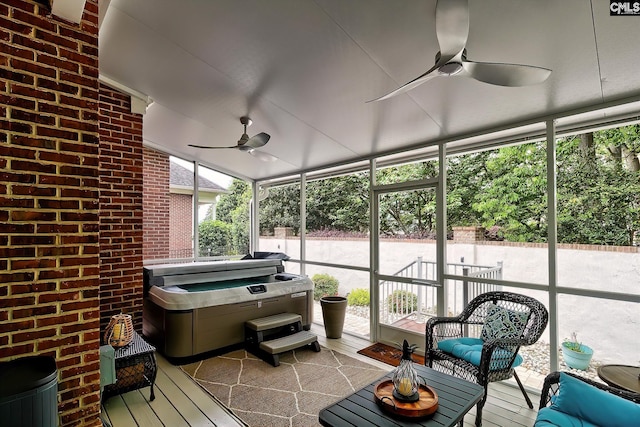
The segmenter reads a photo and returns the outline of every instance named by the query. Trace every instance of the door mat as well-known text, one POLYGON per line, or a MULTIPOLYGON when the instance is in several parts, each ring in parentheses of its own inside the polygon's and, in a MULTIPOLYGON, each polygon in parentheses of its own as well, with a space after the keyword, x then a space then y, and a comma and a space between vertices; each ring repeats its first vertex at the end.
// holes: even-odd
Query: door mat
MULTIPOLYGON (((402 350, 382 343, 375 343, 375 344, 360 350, 356 353, 358 353, 371 358, 393 366, 398 366, 402 356, 402 350)), ((413 354, 412 357, 413 361, 419 364, 424 364, 425 362, 424 356, 413 354)))

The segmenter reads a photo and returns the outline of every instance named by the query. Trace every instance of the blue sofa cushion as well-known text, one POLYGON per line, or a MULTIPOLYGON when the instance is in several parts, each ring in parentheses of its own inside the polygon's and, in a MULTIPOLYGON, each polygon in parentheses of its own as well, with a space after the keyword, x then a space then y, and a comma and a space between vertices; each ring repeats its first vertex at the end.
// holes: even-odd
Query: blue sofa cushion
POLYGON ((535 427, 599 427, 588 422, 549 407, 539 410, 534 426, 535 427))
MULTIPOLYGON (((463 338, 452 339, 440 341, 437 346, 439 350, 464 360, 476 366, 479 366, 482 352, 483 340, 478 338, 461 337, 463 338)), ((511 352, 498 348, 494 350, 493 359, 497 359, 490 364, 490 370, 494 370, 500 368, 499 363, 499 359, 510 357, 511 352)), ((512 365, 513 369, 522 363, 523 359, 518 353, 512 365)))
POLYGON ((483 325, 481 336, 483 340, 488 341, 497 338, 516 339, 521 337, 528 321, 529 313, 509 310, 491 303, 487 310, 487 316, 483 325))
POLYGON ((610 427, 627 427, 640 424, 640 405, 633 402, 599 389, 564 373, 560 373, 560 386, 557 398, 550 408, 581 419, 595 425, 610 427))

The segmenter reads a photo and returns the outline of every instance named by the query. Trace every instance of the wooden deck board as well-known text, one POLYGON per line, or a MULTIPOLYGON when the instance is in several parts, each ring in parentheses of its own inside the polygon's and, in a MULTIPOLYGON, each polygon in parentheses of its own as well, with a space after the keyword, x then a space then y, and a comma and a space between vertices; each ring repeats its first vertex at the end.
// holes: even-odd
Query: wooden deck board
MULTIPOLYGON (((164 391, 158 388, 155 392, 155 397, 154 401, 147 403, 154 411, 165 426, 186 427, 190 427, 188 423, 176 408, 170 400, 170 396, 166 396, 164 391)), ((158 371, 158 376, 165 376, 165 373, 161 370, 158 371)))
MULTIPOLYGON (((103 406, 103 419, 114 427, 152 426, 183 427, 209 426, 224 427, 242 427, 243 423, 195 382, 178 367, 172 365, 157 353, 158 371, 155 388, 156 400, 148 403, 149 393, 148 387, 108 399, 103 406)), ((519 389, 504 382, 489 384, 489 397, 483 411, 483 427, 529 427, 533 425, 538 409, 529 409, 519 389)), ((327 339, 322 326, 312 325, 311 331, 318 335, 318 341, 322 346, 390 371, 391 366, 356 353, 371 343, 363 339, 346 334, 339 339, 327 339)), ((474 427, 475 407, 465 416, 464 427, 474 427)), ((530 397, 536 408, 540 398, 539 394, 529 392, 530 397)))
POLYGON ((237 420, 225 407, 212 396, 205 391, 180 369, 172 365, 164 359, 158 359, 159 366, 182 392, 189 397, 195 406, 210 420, 217 426, 225 426, 229 425, 242 426, 243 424, 237 420))
MULTIPOLYGON (((163 425, 163 423, 149 404, 148 397, 143 396, 140 390, 136 390, 134 391, 128 392, 122 395, 122 398, 132 414, 133 414, 137 425, 141 427, 151 427, 163 425)), ((143 389, 146 391, 148 396, 148 388, 143 389)))
POLYGON ((121 396, 113 396, 104 403, 103 408, 106 414, 106 418, 108 420, 112 427, 125 426, 138 426, 132 414, 121 396))

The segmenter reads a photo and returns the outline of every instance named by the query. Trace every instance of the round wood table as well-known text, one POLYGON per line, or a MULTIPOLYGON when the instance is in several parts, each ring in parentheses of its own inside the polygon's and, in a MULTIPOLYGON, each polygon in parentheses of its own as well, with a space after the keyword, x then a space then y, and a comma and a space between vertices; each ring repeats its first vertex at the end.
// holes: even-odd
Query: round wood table
POLYGON ((611 365, 603 365, 598 368, 597 371, 599 378, 609 385, 615 387, 620 388, 634 392, 640 393, 640 366, 618 365, 613 364, 611 365))

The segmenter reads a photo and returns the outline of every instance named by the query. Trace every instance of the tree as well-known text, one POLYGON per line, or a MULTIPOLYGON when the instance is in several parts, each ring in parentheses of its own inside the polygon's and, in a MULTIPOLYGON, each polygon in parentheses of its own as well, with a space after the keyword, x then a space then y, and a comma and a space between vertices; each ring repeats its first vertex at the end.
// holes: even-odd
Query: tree
POLYGON ((199 256, 211 256, 228 255, 230 251, 231 233, 231 228, 230 224, 217 220, 202 221, 198 226, 199 246, 199 256))
POLYGON ((300 228, 300 183, 292 184, 268 188, 268 197, 260 201, 259 207, 260 223, 260 234, 273 234, 274 227, 292 227, 297 234, 300 228))
POLYGON ((315 231, 325 229, 359 232, 367 231, 369 227, 369 182, 367 173, 358 173, 308 182, 306 195, 307 213, 306 227, 308 231, 315 231))
MULTIPOLYGON (((435 215, 436 211, 436 194, 432 189, 419 190, 389 193, 381 197, 379 205, 380 213, 380 230, 381 234, 390 236, 401 235, 409 237, 433 237, 436 229, 435 215)), ((434 161, 426 161, 412 164, 407 164, 383 169, 378 172, 377 180, 379 184, 387 184, 419 180, 437 176, 438 163, 434 161)))
POLYGON ((232 222, 231 214, 234 209, 241 204, 251 199, 251 189, 247 182, 238 179, 234 179, 229 188, 229 193, 221 195, 216 208, 216 219, 228 223, 232 222))
POLYGON ((633 245, 635 233, 640 229, 640 172, 637 166, 638 157, 637 152, 638 144, 637 125, 621 128, 609 129, 558 141, 558 237, 559 242, 591 244, 620 245, 633 245))
MULTIPOLYGON (((559 241, 568 243, 632 245, 640 226, 640 124, 559 139, 556 143, 557 171, 557 216, 559 241)), ((447 221, 449 226, 466 225, 479 225, 489 229, 497 229, 506 240, 526 242, 546 242, 548 237, 547 220, 546 142, 538 141, 449 157, 448 162, 447 191, 447 221)), ((308 182, 306 192, 307 231, 330 230, 359 233, 368 231, 369 211, 369 181, 367 173, 356 173, 308 182)), ((435 234, 436 224, 435 219, 436 207, 435 192, 430 189, 385 193, 380 200, 380 228, 382 234, 393 236, 431 237, 435 234)), ((300 226, 300 183, 269 188, 269 196, 260 203, 260 233, 273 233, 274 227, 292 227, 298 234, 300 226)), ((437 176, 437 161, 425 161, 382 169, 377 172, 377 183, 384 184, 413 181, 437 176)), ((229 207, 219 207, 219 213, 231 212, 238 206, 239 194, 246 194, 244 200, 249 200, 251 194, 232 191, 235 203, 228 197, 229 207)), ((227 220, 239 224, 249 213, 227 220)))
POLYGON ((543 242, 547 240, 546 177, 546 151, 544 142, 499 148, 489 153, 485 165, 487 173, 479 186, 472 206, 480 215, 483 227, 488 228, 495 225, 500 226, 506 240, 526 242, 543 242))

